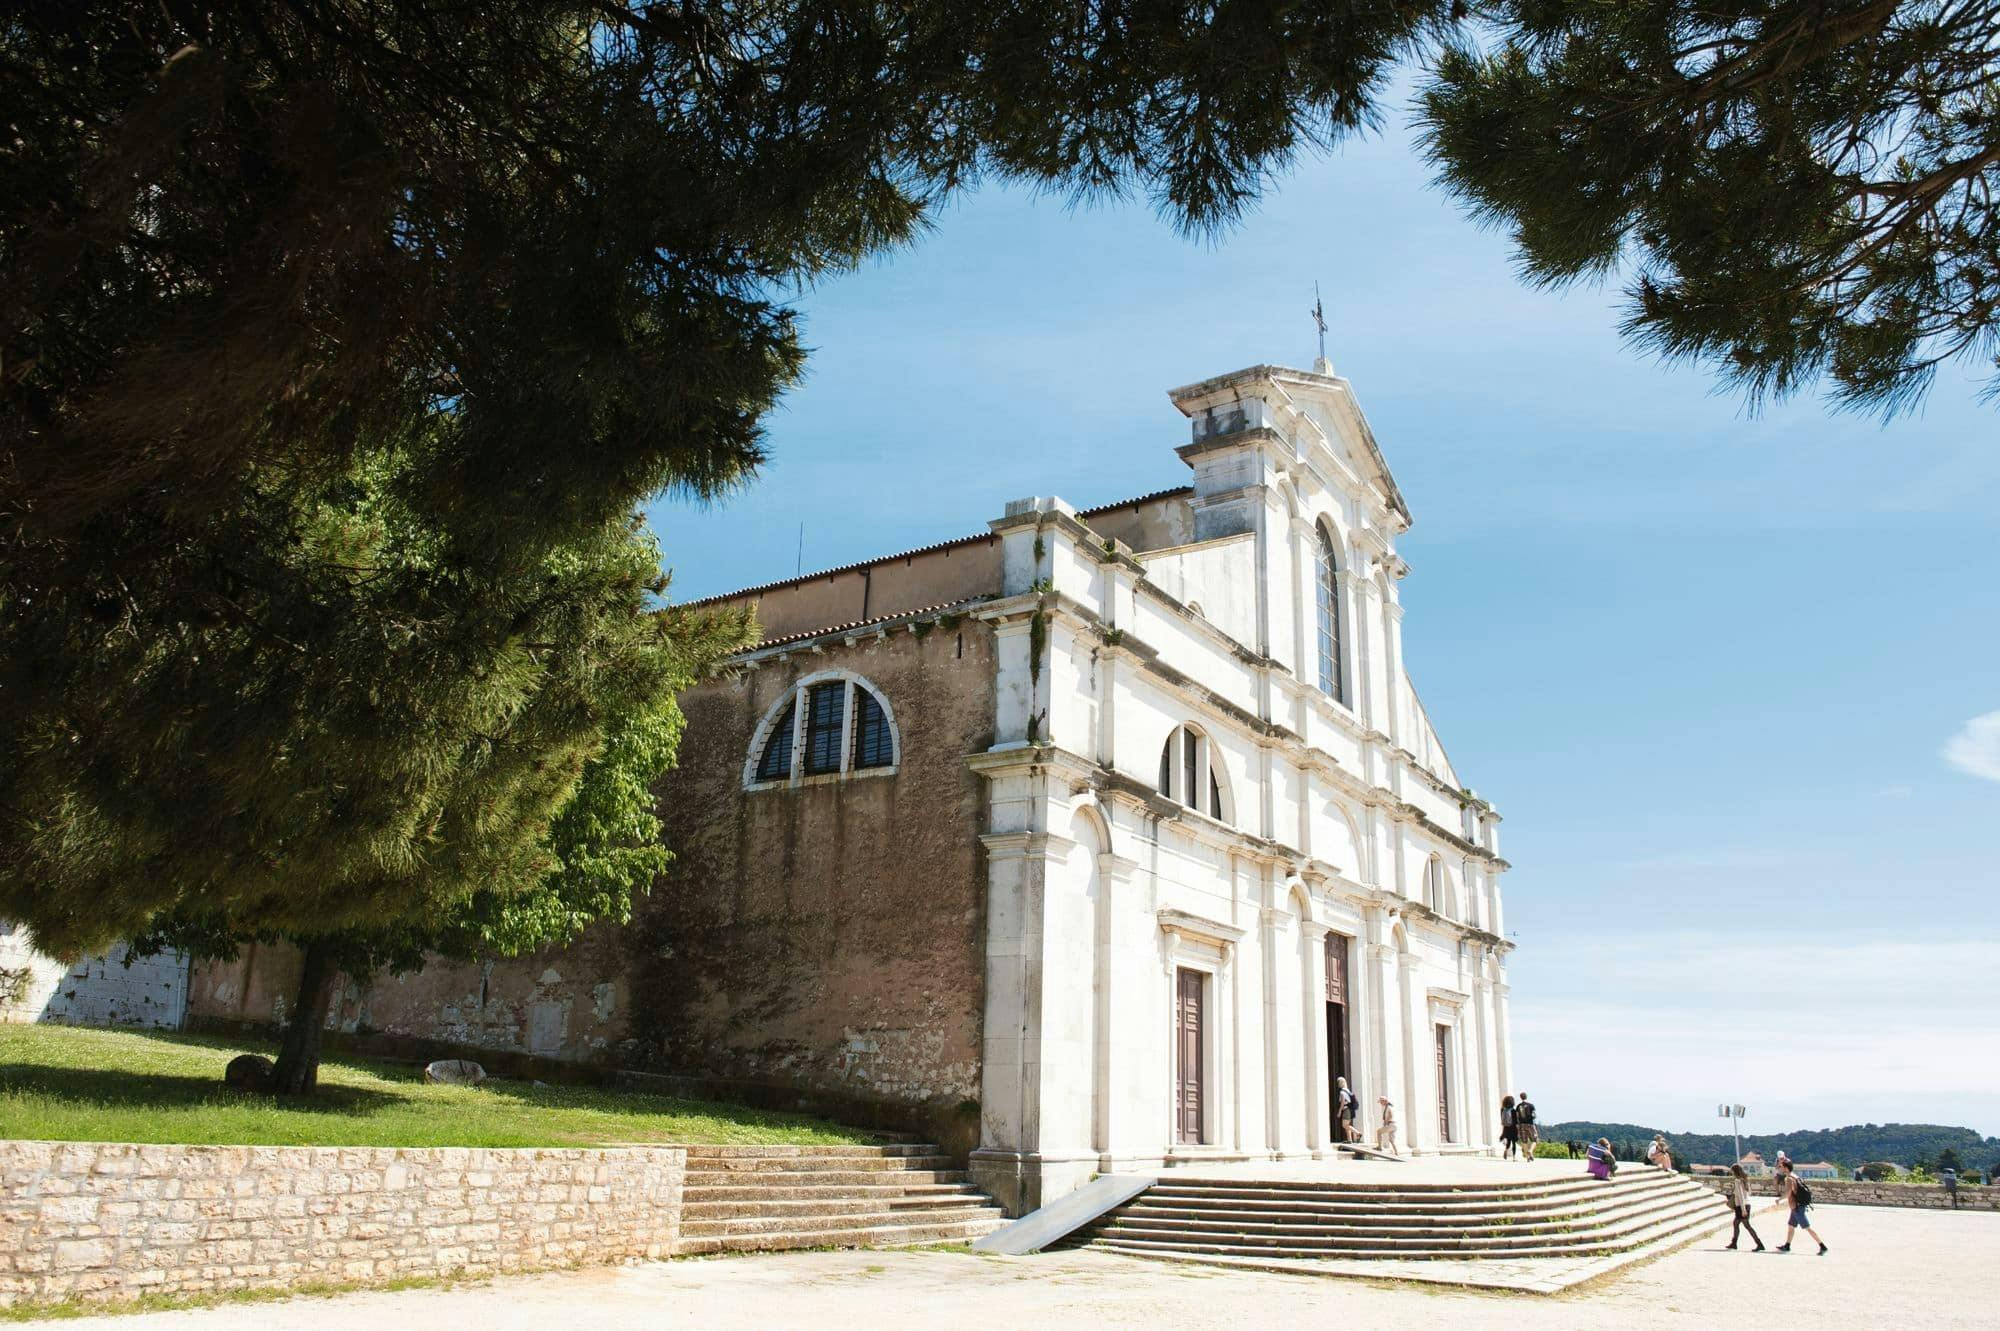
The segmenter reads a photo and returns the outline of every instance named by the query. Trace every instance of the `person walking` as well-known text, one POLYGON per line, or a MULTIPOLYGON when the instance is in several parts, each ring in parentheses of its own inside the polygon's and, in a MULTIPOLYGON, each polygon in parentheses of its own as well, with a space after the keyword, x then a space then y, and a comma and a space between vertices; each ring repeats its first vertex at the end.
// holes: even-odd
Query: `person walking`
POLYGON ((1601 1137, 1594 1143, 1590 1144, 1586 1152, 1586 1171, 1589 1176, 1601 1180, 1609 1180, 1615 1175, 1616 1161, 1615 1154, 1608 1139, 1601 1137))
POLYGON ((1958 1209, 1958 1192, 1959 1178, 1956 1170, 1948 1167, 1941 1172, 1940 1180, 1948 1195, 1952 1209, 1958 1209))
POLYGON ((1392 1102, 1385 1096, 1378 1097, 1379 1119, 1376 1135, 1375 1150, 1396 1155, 1396 1122, 1392 1102))
POLYGON ((1358 1098, 1350 1088, 1345 1076, 1336 1079, 1337 1097, 1337 1118, 1343 1141, 1350 1143, 1360 1140, 1360 1133, 1356 1123, 1358 1107, 1358 1098))
POLYGON ((1517 1131, 1515 1113, 1516 1100, 1512 1094, 1503 1096, 1500 1109, 1501 1122, 1502 1158, 1506 1159, 1514 1156, 1517 1146, 1517 1131))
POLYGON ((1732 1251, 1738 1248, 1740 1232, 1748 1232, 1755 1245, 1753 1251, 1760 1252, 1765 1251, 1765 1246, 1751 1224, 1751 1192, 1748 1176, 1741 1163, 1731 1165, 1731 1176, 1729 1194, 1733 1215, 1731 1241, 1725 1246, 1732 1251))
POLYGON ((1533 1161, 1538 1134, 1536 1123, 1537 1110, 1525 1091, 1518 1093, 1515 1106, 1515 1122, 1518 1148, 1524 1160, 1533 1161))
POLYGON ((1811 1190, 1804 1180, 1799 1178, 1791 1161, 1781 1157, 1778 1178, 1782 1203, 1788 1210, 1786 1241, 1774 1250, 1781 1253, 1790 1253, 1795 1230, 1802 1229, 1818 1244, 1818 1255, 1825 1255, 1829 1248, 1810 1225, 1808 1209, 1813 1203, 1811 1190))
POLYGON ((1670 1147, 1662 1133, 1656 1133, 1648 1152, 1648 1160, 1657 1167, 1671 1174, 1673 1168, 1672 1155, 1670 1147))

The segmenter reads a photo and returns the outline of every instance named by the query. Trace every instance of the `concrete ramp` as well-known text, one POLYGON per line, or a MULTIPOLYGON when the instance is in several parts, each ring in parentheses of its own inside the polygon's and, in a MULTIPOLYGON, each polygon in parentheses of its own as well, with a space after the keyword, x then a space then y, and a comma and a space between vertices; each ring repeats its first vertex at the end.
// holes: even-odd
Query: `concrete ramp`
POLYGON ((1407 1158, 1392 1152, 1386 1152, 1356 1144, 1344 1143, 1338 1146, 1337 1150, 1350 1154, 1359 1159, 1407 1163, 1407 1158))
POLYGON ((1158 1183, 1154 1175, 1103 1175, 1077 1190, 971 1243, 973 1251, 1005 1255, 1023 1255, 1037 1252, 1136 1197, 1158 1183))

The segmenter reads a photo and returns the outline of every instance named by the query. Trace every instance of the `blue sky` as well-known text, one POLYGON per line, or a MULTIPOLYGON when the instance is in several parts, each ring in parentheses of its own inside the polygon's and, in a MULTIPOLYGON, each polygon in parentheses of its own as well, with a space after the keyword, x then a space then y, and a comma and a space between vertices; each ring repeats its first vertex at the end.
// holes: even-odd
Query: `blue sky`
POLYGON ((682 599, 792 575, 800 536, 807 571, 977 531, 1013 496, 1056 493, 1082 507, 1185 482, 1170 387, 1262 361, 1310 365, 1313 280, 1328 301, 1330 358, 1354 386, 1416 518, 1400 549, 1415 571, 1403 585, 1407 660, 1457 769, 1504 812, 1517 1076, 1553 1120, 1583 1116, 1708 1132, 1721 1099, 1748 1103, 1750 1132, 1882 1121, 1944 1121, 2000 1135, 2000 909, 2000 473, 2000 416, 1968 373, 1946 371, 1920 414, 1884 425, 1806 400, 1752 414, 1697 369, 1663 367, 1620 343, 1613 292, 1540 293, 1516 281, 1504 239, 1478 229, 1429 183, 1397 125, 1296 167, 1241 226, 1214 241, 1186 240, 1139 202, 1077 209, 1026 191, 989 188, 945 211, 920 245, 802 296, 812 367, 771 423, 772 462, 754 487, 710 510, 664 501, 653 514, 682 599))

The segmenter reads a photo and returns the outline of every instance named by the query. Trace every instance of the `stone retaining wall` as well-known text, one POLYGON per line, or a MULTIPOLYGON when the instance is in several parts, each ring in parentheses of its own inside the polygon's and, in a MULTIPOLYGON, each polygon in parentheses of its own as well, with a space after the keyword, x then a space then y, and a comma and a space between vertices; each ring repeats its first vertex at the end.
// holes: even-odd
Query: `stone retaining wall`
POLYGON ((686 1156, 684 1148, 540 1149, 189 1146, 0 1140, 0 1305, 72 1298, 95 1299, 503 1272, 671 1255, 679 1231, 686 1156))
MULTIPOLYGON (((1941 1185, 1902 1184, 1836 1180, 1806 1180, 1817 1203, 1951 1209, 1951 1199, 1941 1185)), ((2000 1186, 1961 1186, 1958 1191, 1958 1208, 1968 1210, 2000 1210, 2000 1186)), ((1753 1195, 1776 1196, 1776 1186, 1770 1177, 1750 1179, 1753 1195)), ((1728 1179, 1714 1176, 1696 1176, 1696 1180, 1725 1195, 1728 1191, 1728 1179)))

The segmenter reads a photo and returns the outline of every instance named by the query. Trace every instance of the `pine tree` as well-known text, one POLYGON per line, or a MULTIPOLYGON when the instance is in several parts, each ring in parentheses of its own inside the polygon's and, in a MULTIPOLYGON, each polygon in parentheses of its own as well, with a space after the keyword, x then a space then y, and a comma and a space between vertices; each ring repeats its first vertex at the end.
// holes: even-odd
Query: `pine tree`
POLYGON ((1826 376, 1837 403, 1892 412, 1919 402, 1940 363, 1960 356, 1993 362, 2000 334, 2000 7, 1935 0, 1763 0, 1739 5, 1538 3, 1498 0, 1439 59, 1421 103, 1427 141, 1442 180, 1483 218, 1512 232, 1527 277, 1548 285, 1627 274, 1625 331, 1643 347, 1708 364, 1758 400, 1790 394, 1826 376))
MULTIPOLYGON (((481 887, 518 897, 552 869, 548 837, 625 700, 643 698, 731 635, 683 616, 646 617, 640 601, 655 570, 631 558, 628 515, 663 489, 711 498, 747 481, 764 456, 762 418, 805 361, 784 294, 913 238, 948 195, 992 174, 1086 194, 1139 190, 1189 228, 1226 224, 1297 150, 1367 124, 1379 79, 1428 22, 1429 6, 896 4, 865 0, 761 0, 728 6, 539 0, 484 6, 429 0, 139 0, 89 5, 27 0, 0 20, 0 754, 0 907, 65 952, 169 923, 227 937, 376 938, 459 911, 481 887)), ((314 971, 394 955, 373 945, 314 971)))

